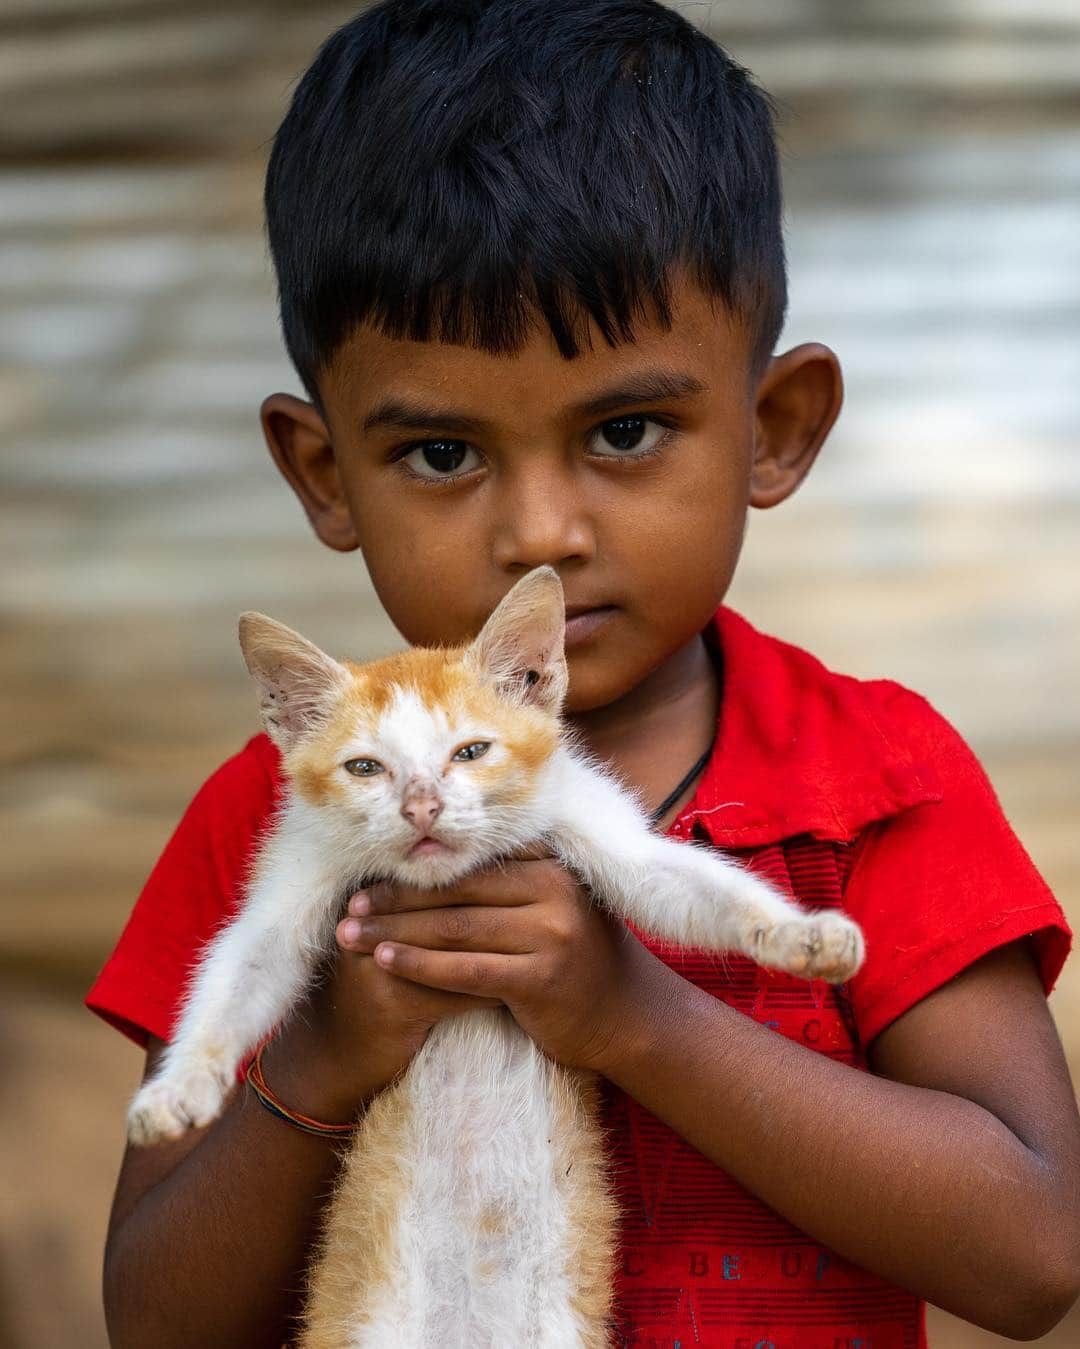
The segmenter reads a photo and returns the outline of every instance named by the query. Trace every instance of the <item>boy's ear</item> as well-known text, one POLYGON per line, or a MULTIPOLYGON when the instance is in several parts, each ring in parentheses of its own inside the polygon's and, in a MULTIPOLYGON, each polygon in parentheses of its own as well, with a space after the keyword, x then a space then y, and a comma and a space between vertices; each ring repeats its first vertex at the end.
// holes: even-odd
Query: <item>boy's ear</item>
POLYGON ((348 686, 349 672, 345 667, 294 631, 261 613, 250 611, 241 615, 239 621, 239 639, 245 661, 259 691, 261 716, 267 733, 282 751, 289 749, 299 737, 323 722, 328 701, 348 686))
POLYGON ((804 480, 840 411, 843 398, 843 382, 838 358, 827 346, 809 342, 772 358, 759 384, 757 394, 755 447, 751 478, 750 504, 760 508, 769 508, 788 498, 804 480))
POLYGON ((556 716, 560 712, 567 691, 568 677, 564 648, 565 606, 562 584, 554 568, 542 565, 523 576, 499 603, 468 650, 466 660, 481 677, 492 681, 500 691, 526 704, 536 705, 556 716))
POLYGON ((359 547, 340 482, 329 432, 323 419, 313 404, 289 394, 275 393, 266 398, 260 407, 260 417, 266 442, 278 468, 300 500, 317 535, 328 546, 338 551, 350 551, 359 547))

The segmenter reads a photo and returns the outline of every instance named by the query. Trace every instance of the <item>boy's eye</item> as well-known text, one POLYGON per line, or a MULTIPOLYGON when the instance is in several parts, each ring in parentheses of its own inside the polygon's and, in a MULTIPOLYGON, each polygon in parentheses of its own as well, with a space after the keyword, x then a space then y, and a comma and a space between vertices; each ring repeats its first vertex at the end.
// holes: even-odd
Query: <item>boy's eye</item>
POLYGON ((362 777, 375 775, 385 771, 384 766, 378 761, 368 758, 356 758, 345 762, 344 767, 351 774, 362 777))
POLYGON ((613 457, 630 457, 647 455, 659 446, 668 436, 669 429, 654 419, 639 414, 624 416, 604 422, 595 433, 590 447, 591 453, 613 457))
POLYGON ((458 749, 452 756, 452 761, 467 761, 476 759, 483 756, 491 746, 491 742, 473 742, 458 749))
POLYGON ((414 446, 399 457, 414 475, 432 480, 445 479, 463 475, 474 470, 481 462, 478 452, 464 441, 446 439, 430 441, 414 446))

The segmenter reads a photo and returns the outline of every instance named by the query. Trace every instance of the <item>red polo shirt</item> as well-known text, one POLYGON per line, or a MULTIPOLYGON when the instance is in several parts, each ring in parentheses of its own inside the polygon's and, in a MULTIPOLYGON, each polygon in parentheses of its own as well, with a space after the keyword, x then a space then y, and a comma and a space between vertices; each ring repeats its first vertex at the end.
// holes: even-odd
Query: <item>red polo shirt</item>
MULTIPOLYGON (((1030 935, 1049 992, 1069 950, 1071 934, 1060 908, 1007 823, 986 776, 961 738, 922 698, 889 681, 860 681, 831 673, 805 652, 759 633, 732 611, 721 608, 706 635, 724 676, 716 747, 693 798, 669 832, 713 844, 742 859, 811 908, 842 907, 861 923, 868 944, 865 966, 841 989, 764 970, 743 958, 652 948, 686 978, 779 1033, 863 1071, 872 1038, 910 1007, 994 947, 1030 935)), ((608 1088, 604 1112, 622 1214, 617 1343, 661 1349, 918 1349, 925 1344, 922 1305, 911 1295, 847 1262, 787 1223, 625 1094, 608 1088)), ((89 1007, 142 1045, 149 1034, 168 1040, 188 973, 201 947, 239 903, 249 860, 282 788, 277 750, 262 734, 213 774, 196 796, 148 880, 119 941, 86 999, 89 1007)))

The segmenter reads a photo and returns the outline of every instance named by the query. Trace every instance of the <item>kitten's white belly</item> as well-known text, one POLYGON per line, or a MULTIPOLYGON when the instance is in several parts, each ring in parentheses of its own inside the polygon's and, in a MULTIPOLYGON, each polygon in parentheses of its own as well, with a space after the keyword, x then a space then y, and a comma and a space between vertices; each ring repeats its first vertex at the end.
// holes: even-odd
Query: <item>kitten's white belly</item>
POLYGON ((560 1158, 554 1076, 559 1073, 505 1011, 479 1011, 443 1020, 433 1031, 402 1082, 409 1085, 412 1125, 408 1142, 410 1180, 397 1219, 398 1286, 380 1290, 362 1327, 349 1342, 354 1349, 401 1345, 402 1349, 477 1349, 529 1346, 571 1349, 582 1341, 572 1307, 567 1258, 576 1245, 570 1226, 565 1184, 554 1173, 560 1158))

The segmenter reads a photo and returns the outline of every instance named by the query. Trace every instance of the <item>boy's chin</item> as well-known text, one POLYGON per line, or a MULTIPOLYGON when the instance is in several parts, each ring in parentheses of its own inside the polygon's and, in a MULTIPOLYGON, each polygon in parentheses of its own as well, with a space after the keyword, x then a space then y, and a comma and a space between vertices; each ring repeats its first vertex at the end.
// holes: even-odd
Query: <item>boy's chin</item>
POLYGON ((633 681, 627 679, 624 663, 607 658, 607 653, 579 652, 567 652, 568 687, 563 709, 563 716, 590 712, 617 702, 634 687, 633 681))

